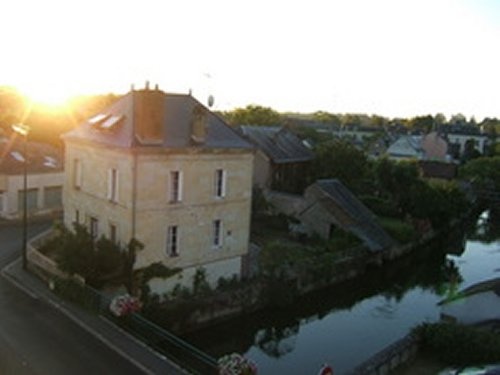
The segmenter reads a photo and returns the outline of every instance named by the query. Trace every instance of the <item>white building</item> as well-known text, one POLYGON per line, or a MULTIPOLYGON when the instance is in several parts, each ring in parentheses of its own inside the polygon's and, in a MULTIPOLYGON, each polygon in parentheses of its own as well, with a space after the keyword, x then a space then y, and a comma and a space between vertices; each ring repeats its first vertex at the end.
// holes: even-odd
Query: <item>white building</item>
POLYGON ((21 218, 23 212, 24 198, 24 168, 26 162, 27 176, 27 209, 29 215, 35 215, 52 213, 62 211, 62 199, 63 173, 62 152, 51 145, 34 142, 27 142, 25 154, 23 140, 13 138, 0 138, 0 217, 7 219, 21 218))

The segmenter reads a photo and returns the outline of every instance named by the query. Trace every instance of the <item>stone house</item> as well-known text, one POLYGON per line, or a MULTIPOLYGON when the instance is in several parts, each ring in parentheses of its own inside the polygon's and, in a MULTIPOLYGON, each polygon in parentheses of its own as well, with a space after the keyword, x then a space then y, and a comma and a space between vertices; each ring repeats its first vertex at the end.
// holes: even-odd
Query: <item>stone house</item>
POLYGON ((423 158, 423 151, 421 145, 422 136, 405 135, 401 135, 395 142, 390 145, 386 151, 386 153, 389 159, 397 161, 406 160, 417 160, 423 158))
POLYGON ((449 160, 448 153, 448 145, 445 139, 437 132, 433 131, 423 136, 421 142, 421 146, 423 153, 423 158, 426 160, 439 161, 443 162, 449 160))
POLYGON ((29 216, 62 212, 63 161, 62 152, 55 147, 48 144, 29 141, 24 146, 24 141, 15 138, 14 133, 12 138, 0 138, 0 218, 13 219, 22 217, 24 206, 24 163, 26 163, 27 181, 27 210, 29 216))
POLYGON ((310 165, 314 157, 313 152, 307 147, 303 143, 296 135, 283 127, 255 126, 240 126, 239 131, 244 137, 256 147, 254 166, 253 185, 264 190, 274 190, 283 191, 291 193, 301 193, 308 182, 308 173, 310 165))
POLYGON ((305 190, 303 195, 284 194, 279 192, 269 192, 266 197, 272 205, 276 211, 295 218, 300 224, 289 225, 291 230, 301 234, 311 235, 315 234, 324 239, 331 239, 338 229, 351 233, 369 250, 375 252, 390 248, 396 243, 383 229, 378 223, 376 215, 367 208, 356 196, 337 179, 321 179, 308 186, 305 190))
POLYGON ((354 235, 361 240, 364 245, 371 251, 377 251, 389 248, 394 245, 394 241, 380 226, 377 222, 377 217, 353 194, 337 179, 325 179, 318 180, 307 188, 304 193, 304 200, 303 209, 298 213, 297 217, 305 228, 308 233, 316 233, 321 237, 326 239, 331 238, 337 229, 341 229, 354 235))
POLYGON ((133 90, 106 109, 63 136, 66 148, 65 159, 67 165, 64 188, 64 223, 70 227, 73 222, 84 223, 95 237, 102 235, 121 244, 126 244, 132 237, 144 244, 144 249, 138 252, 134 268, 141 269, 159 261, 169 268, 179 268, 183 271, 170 279, 153 279, 150 284, 152 291, 161 294, 178 284, 188 287, 192 286, 192 277, 200 266, 205 269, 208 283, 215 285, 220 277, 241 276, 242 259, 248 251, 252 183, 253 147, 231 128, 190 95, 168 94, 156 88, 150 90, 147 85, 144 90, 133 90))

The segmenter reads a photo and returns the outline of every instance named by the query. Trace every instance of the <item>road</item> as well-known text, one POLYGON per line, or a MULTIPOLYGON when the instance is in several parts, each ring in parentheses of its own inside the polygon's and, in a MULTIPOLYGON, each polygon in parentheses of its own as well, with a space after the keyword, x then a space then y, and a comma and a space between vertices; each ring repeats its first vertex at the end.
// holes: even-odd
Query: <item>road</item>
MULTIPOLYGON (((0 277, 0 375, 55 375, 80 374, 84 375, 95 374, 141 374, 140 370, 129 361, 107 346, 42 299, 34 298, 14 286, 6 278, 0 277)), ((11 226, 0 226, 0 268, 4 267, 12 261, 19 257, 21 245, 21 226, 16 224, 11 226)), ((49 227, 46 223, 37 223, 30 225, 30 236, 40 232, 49 227)))

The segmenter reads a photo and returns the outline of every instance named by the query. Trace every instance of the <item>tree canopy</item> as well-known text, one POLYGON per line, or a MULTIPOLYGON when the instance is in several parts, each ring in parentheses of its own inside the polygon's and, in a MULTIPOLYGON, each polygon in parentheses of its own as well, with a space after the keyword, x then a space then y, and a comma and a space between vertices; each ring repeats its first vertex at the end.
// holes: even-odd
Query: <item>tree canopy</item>
POLYGON ((274 126, 283 124, 282 116, 276 111, 271 108, 258 105, 249 105, 244 108, 236 108, 235 110, 223 113, 223 115, 230 124, 235 126, 240 125, 253 125, 274 126))

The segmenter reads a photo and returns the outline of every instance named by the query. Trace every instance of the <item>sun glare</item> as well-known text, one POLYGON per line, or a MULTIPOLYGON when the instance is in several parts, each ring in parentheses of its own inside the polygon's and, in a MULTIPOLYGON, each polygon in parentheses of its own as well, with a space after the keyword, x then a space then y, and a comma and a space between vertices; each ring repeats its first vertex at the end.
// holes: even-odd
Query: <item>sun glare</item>
POLYGON ((41 86, 37 87, 33 86, 34 87, 25 88, 21 90, 26 98, 35 106, 39 106, 44 108, 48 110, 63 110, 67 105, 69 98, 69 94, 63 91, 58 87, 41 86))

